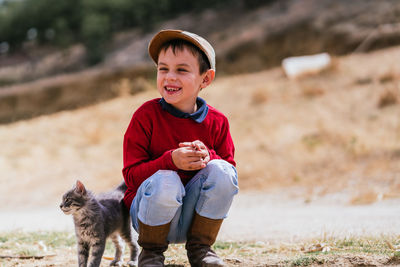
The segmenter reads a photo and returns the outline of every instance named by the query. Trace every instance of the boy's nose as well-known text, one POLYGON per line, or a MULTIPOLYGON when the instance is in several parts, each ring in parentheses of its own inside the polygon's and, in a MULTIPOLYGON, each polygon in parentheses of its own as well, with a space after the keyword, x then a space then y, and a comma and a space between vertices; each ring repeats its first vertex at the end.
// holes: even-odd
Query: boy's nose
POLYGON ((172 72, 168 72, 166 75, 166 79, 169 80, 176 80, 176 75, 172 72))

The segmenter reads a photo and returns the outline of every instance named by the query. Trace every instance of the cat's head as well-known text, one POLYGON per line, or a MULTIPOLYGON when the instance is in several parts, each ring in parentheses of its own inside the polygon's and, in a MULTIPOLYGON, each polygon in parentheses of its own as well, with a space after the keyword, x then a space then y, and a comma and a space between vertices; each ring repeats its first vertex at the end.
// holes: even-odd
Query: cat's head
POLYGON ((66 214, 72 214, 81 209, 86 203, 90 196, 89 196, 88 192, 83 184, 83 183, 78 180, 77 181, 73 188, 65 193, 62 198, 62 201, 60 205, 61 210, 66 214))

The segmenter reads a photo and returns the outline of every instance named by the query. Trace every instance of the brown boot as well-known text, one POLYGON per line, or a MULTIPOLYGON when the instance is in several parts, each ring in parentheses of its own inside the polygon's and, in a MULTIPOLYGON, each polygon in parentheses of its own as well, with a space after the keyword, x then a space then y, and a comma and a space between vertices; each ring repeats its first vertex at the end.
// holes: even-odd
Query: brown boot
POLYGON ((192 267, 216 267, 225 266, 224 262, 223 262, 211 248, 211 246, 215 241, 219 230, 223 220, 222 219, 216 220, 203 217, 195 213, 191 226, 188 231, 187 236, 187 241, 186 246, 188 258, 190 263, 192 267))
POLYGON ((169 232, 170 227, 170 223, 164 225, 158 226, 151 226, 144 224, 139 220, 139 234, 138 243, 142 248, 141 252, 138 259, 138 267, 160 267, 164 266, 164 262, 165 258, 163 254, 167 249, 168 247, 167 237, 169 232))

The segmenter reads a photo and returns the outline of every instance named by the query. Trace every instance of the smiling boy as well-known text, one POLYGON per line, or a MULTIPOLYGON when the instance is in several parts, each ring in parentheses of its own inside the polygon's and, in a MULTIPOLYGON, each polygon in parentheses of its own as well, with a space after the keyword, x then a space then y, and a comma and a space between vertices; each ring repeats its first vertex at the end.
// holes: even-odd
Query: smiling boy
POLYGON ((157 89, 162 97, 145 102, 134 114, 125 134, 123 150, 124 162, 123 174, 128 188, 125 194, 124 203, 129 208, 133 226, 139 234, 138 242, 142 249, 139 258, 139 266, 164 266, 164 253, 170 243, 179 243, 186 242, 187 255, 191 266, 224 266, 224 263, 210 247, 214 243, 223 220, 226 217, 234 196, 238 191, 236 165, 234 158, 234 146, 229 130, 228 120, 222 113, 207 104, 198 94, 215 79, 215 54, 213 48, 204 38, 189 32, 177 30, 164 30, 154 36, 149 45, 149 53, 157 66, 157 89))

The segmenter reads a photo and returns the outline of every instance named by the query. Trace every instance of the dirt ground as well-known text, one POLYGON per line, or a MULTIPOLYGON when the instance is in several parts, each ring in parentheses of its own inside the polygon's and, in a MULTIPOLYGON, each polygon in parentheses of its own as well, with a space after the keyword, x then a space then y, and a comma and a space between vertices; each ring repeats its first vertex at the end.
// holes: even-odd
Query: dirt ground
MULTIPOLYGON (((303 262, 294 260, 292 263, 286 264, 285 260, 293 256, 293 254, 289 254, 281 253, 283 254, 261 255, 257 255, 247 259, 239 259, 235 257, 229 257, 224 258, 224 261, 227 266, 237 266, 246 267, 255 266, 264 267, 273 266, 277 267, 282 266, 398 266, 400 262, 392 260, 389 256, 367 255, 351 253, 339 255, 327 255, 318 260, 312 257, 307 257, 303 262)), ((75 251, 58 250, 56 256, 49 256, 42 259, 18 260, 8 260, 7 262, 3 262, 4 266, 39 266, 54 267, 77 266, 75 251)), ((167 256, 165 263, 167 267, 188 267, 190 266, 187 260, 176 260, 167 256)), ((103 259, 101 265, 103 267, 109 266, 109 260, 103 259)), ((183 249, 182 251, 183 255, 185 252, 183 249)))

